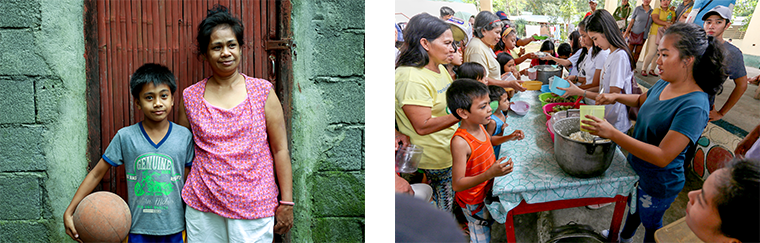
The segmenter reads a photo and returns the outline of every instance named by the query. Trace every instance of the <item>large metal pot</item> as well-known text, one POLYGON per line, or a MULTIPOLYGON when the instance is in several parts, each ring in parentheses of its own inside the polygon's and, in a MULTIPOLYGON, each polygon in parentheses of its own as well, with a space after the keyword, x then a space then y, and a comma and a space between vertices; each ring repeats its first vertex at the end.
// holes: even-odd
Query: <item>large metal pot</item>
POLYGON ((609 141, 605 142, 593 141, 595 142, 582 142, 570 139, 570 134, 580 131, 579 117, 570 117, 556 121, 553 126, 555 132, 554 147, 554 156, 560 167, 563 171, 572 176, 582 178, 596 177, 603 174, 609 168, 617 146, 614 142, 609 141))
POLYGON ((556 76, 561 77, 562 75, 562 67, 558 66, 556 68, 551 65, 538 65, 533 67, 537 69, 536 81, 540 81, 544 84, 549 84, 549 81, 551 77, 556 76))

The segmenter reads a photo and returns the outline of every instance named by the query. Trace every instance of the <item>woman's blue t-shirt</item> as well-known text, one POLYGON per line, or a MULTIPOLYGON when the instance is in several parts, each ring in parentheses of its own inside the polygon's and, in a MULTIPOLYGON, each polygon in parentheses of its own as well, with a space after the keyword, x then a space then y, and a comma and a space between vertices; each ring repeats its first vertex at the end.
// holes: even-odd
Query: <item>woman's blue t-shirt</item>
POLYGON ((687 148, 694 145, 699 138, 708 121, 709 108, 707 94, 703 92, 693 92, 666 100, 660 100, 660 94, 669 83, 660 79, 648 92, 646 101, 642 105, 638 115, 633 134, 634 138, 652 145, 658 146, 668 132, 672 130, 687 136, 690 140, 690 144, 681 151, 679 155, 664 168, 659 167, 630 154, 627 159, 640 178, 639 185, 646 193, 658 198, 667 198, 678 194, 684 188, 685 178, 683 165, 687 148))

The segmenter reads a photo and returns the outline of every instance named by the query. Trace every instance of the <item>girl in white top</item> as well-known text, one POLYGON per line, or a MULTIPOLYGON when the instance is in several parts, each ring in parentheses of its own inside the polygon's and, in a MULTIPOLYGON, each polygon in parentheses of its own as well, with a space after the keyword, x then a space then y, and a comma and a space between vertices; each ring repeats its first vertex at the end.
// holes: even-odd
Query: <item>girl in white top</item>
MULTIPOLYGON (((577 76, 568 76, 566 79, 572 83, 579 83, 581 89, 588 89, 591 91, 596 91, 599 85, 601 78, 601 71, 609 53, 609 50, 603 50, 597 46, 595 46, 593 41, 588 36, 586 30, 586 19, 585 19, 579 23, 580 41, 584 49, 577 51, 581 53, 578 59, 578 72, 577 76)), ((593 101, 587 98, 586 103, 592 103, 593 101)))
MULTIPOLYGON (((588 17, 587 21, 586 30, 589 37, 593 40, 595 44, 602 49, 611 52, 603 64, 602 71, 602 79, 601 83, 598 87, 605 93, 618 93, 631 94, 633 73, 635 63, 626 43, 611 14, 605 10, 601 9, 596 11, 588 17)), ((626 106, 620 103, 616 103, 612 105, 606 105, 605 110, 605 119, 613 125, 618 131, 627 132, 631 126, 626 106)), ((590 99, 595 99, 598 94, 594 92, 581 90, 573 85, 567 89, 566 95, 582 95, 590 99)))

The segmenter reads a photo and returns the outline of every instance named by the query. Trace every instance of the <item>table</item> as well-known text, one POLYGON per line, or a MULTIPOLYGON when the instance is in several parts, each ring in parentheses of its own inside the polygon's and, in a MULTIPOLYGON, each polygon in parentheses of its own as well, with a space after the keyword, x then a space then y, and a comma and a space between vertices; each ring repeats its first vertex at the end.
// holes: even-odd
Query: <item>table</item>
POLYGON ((654 237, 656 242, 669 242, 684 243, 688 242, 695 243, 702 243, 703 241, 696 236, 691 230, 688 226, 685 221, 685 217, 675 221, 662 228, 658 229, 655 233, 654 237))
POLYGON ((511 101, 527 101, 530 105, 529 112, 524 116, 519 116, 510 111, 506 123, 508 123, 506 135, 517 129, 524 130, 525 139, 518 141, 510 141, 502 144, 500 157, 508 156, 514 163, 513 173, 494 179, 493 194, 499 198, 498 202, 487 205, 488 210, 496 221, 506 225, 507 242, 515 242, 513 215, 567 208, 611 202, 615 202, 615 209, 610 227, 611 235, 611 241, 616 242, 625 209, 627 197, 634 190, 634 184, 639 178, 627 162, 619 148, 617 148, 610 167, 602 176, 593 178, 583 179, 572 177, 563 172, 554 158, 553 142, 546 128, 546 118, 538 99, 539 91, 518 92, 511 101))

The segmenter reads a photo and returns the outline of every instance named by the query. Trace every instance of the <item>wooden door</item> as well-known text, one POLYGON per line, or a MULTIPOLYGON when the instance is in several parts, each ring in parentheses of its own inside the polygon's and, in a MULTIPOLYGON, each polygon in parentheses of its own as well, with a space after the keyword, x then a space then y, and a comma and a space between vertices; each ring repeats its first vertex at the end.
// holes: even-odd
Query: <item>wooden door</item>
MULTIPOLYGON (((290 18, 291 6, 289 1, 261 0, 141 0, 85 0, 85 54, 87 63, 88 145, 90 168, 95 166, 111 140, 119 129, 142 121, 142 113, 134 108, 134 102, 129 90, 129 81, 133 72, 144 63, 158 63, 168 67, 176 75, 178 88, 174 95, 175 105, 171 111, 169 120, 176 121, 180 94, 185 88, 212 74, 209 67, 197 57, 195 37, 199 23, 205 18, 207 10, 218 4, 228 7, 233 16, 241 19, 244 26, 243 60, 239 70, 249 76, 270 80, 275 85, 278 96, 282 101, 288 123, 290 115, 290 92, 292 80, 290 46, 290 18)), ((114 192, 127 200, 127 189, 124 169, 122 165, 104 177, 100 189, 114 192)))

